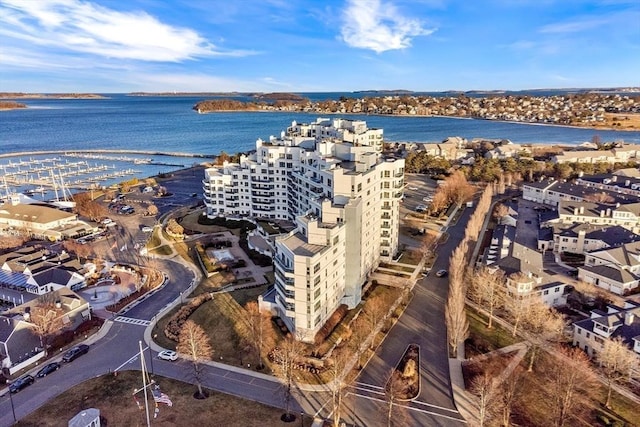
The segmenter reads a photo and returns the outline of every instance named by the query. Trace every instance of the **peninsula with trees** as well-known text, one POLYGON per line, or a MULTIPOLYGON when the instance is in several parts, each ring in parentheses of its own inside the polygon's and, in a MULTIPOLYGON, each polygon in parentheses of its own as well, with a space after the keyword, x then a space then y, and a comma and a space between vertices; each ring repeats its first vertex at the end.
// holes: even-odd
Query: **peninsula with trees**
POLYGON ((28 107, 24 104, 13 101, 0 101, 0 111, 5 110, 23 109, 28 107))
POLYGON ((275 100, 264 95, 257 99, 271 102, 247 102, 227 99, 205 100, 199 102, 192 108, 199 113, 207 113, 219 111, 265 111, 304 112, 318 114, 365 114, 411 116, 438 116, 507 121, 513 122, 606 129, 636 131, 640 130, 640 95, 621 93, 601 93, 586 92, 582 93, 547 96, 500 94, 484 96, 472 96, 462 93, 452 96, 411 95, 411 94, 365 97, 342 97, 333 100, 311 101, 302 97, 279 97, 275 100))
POLYGON ((102 95, 89 93, 50 93, 46 94, 38 93, 6 92, 0 92, 0 99, 107 99, 108 97, 102 95))

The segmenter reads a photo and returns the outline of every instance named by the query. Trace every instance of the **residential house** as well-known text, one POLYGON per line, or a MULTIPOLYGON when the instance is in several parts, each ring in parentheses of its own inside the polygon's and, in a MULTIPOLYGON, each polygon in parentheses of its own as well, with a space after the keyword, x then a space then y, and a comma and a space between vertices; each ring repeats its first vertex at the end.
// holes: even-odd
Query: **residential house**
POLYGON ((624 204, 637 202, 637 197, 633 195, 624 194, 603 189, 602 190, 587 186, 581 185, 579 181, 573 182, 565 182, 551 179, 534 182, 522 183, 523 199, 556 207, 560 201, 582 201, 591 199, 606 198, 613 201, 611 202, 624 204))
POLYGON ((40 347, 41 343, 40 338, 36 332, 34 325, 26 321, 23 314, 12 313, 0 315, 0 355, 2 368, 8 368, 29 358, 40 351, 40 347))
POLYGON ((611 205, 601 203, 560 201, 557 210, 557 216, 541 224, 541 226, 550 226, 556 224, 565 224, 582 223, 606 226, 621 226, 635 233, 640 233, 640 203, 621 204, 611 205))
POLYGON ((620 337, 630 350, 640 357, 640 303, 632 300, 627 300, 622 307, 611 305, 607 306, 607 311, 595 310, 591 312, 590 318, 573 323, 573 345, 582 349, 591 357, 597 356, 598 352, 602 351, 603 345, 605 341, 620 337))
POLYGON ((569 224, 555 224, 551 227, 544 227, 540 229, 538 245, 538 250, 551 250, 557 253, 561 253, 565 252, 579 254, 583 254, 588 252, 606 248, 640 240, 640 235, 637 234, 621 226, 598 225, 577 222, 569 224))
POLYGON ((627 194, 633 196, 640 197, 640 178, 636 177, 628 177, 615 174, 606 174, 602 175, 583 175, 576 180, 576 184, 601 190, 605 190, 615 193, 627 194))
POLYGON ((614 147, 612 150, 618 162, 626 162, 640 159, 640 145, 636 144, 624 144, 614 147))
POLYGON ((552 161, 557 164, 566 163, 597 163, 601 162, 614 164, 617 160, 618 161, 615 154, 610 150, 599 151, 587 150, 579 150, 575 151, 569 151, 553 156, 552 161))
POLYGON ((586 254, 584 266, 578 268, 578 276, 581 280, 620 295, 623 295, 638 287, 640 283, 640 242, 633 242, 619 246, 590 252, 586 254))
POLYGON ((485 158, 492 159, 498 159, 517 158, 524 154, 530 156, 532 151, 527 147, 525 147, 519 144, 509 143, 511 144, 500 145, 491 150, 487 151, 485 154, 485 158))

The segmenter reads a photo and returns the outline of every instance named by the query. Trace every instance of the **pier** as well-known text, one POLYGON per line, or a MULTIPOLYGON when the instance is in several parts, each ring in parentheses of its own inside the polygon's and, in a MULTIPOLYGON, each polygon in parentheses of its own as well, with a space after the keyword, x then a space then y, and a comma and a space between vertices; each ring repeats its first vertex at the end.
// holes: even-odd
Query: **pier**
POLYGON ((45 159, 11 161, 1 166, 4 185, 24 187, 37 187, 27 191, 34 192, 44 192, 50 189, 56 190, 62 186, 72 189, 81 190, 88 190, 100 187, 99 182, 136 174, 141 171, 130 169, 115 170, 115 166, 109 166, 105 164, 89 164, 86 160, 78 161, 64 161, 60 158, 49 158, 45 159))

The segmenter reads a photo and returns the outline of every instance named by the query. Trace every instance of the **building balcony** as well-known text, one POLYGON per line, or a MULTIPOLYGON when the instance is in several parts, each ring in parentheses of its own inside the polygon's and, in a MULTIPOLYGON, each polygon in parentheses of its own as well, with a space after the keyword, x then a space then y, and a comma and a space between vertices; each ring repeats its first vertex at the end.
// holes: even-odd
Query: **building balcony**
POLYGON ((269 191, 263 190, 265 191, 258 190, 254 190, 253 192, 253 196, 260 197, 266 197, 271 198, 274 196, 274 192, 273 191, 269 191))
POLYGON ((383 210, 391 210, 392 208, 392 206, 390 205, 384 205, 380 208, 383 210))
POLYGON ((271 178, 265 177, 258 177, 252 176, 251 179, 252 182, 263 183, 270 183, 272 182, 271 178))
POLYGON ((381 226, 382 229, 389 229, 392 227, 390 226, 392 225, 383 223, 381 226))
POLYGON ((404 177, 404 171, 400 172, 396 172, 394 175, 395 178, 400 178, 404 177))
POLYGON ((381 237, 385 238, 389 238, 391 237, 390 233, 387 232, 383 232, 381 235, 381 237))
POLYGON ((381 219, 387 219, 387 220, 391 219, 391 215, 387 213, 384 213, 381 217, 381 219))

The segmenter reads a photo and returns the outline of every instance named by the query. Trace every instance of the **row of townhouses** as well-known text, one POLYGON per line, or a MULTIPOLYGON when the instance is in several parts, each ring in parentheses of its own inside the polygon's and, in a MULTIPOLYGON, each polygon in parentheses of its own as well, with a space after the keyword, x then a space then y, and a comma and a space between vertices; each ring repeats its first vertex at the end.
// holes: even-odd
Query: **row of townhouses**
POLYGON ((203 184, 207 217, 213 218, 217 216, 292 221, 296 228, 275 238, 271 248, 276 274, 272 308, 300 340, 312 341, 316 333, 342 303, 353 309, 361 300, 362 288, 371 272, 383 261, 390 260, 396 253, 398 245, 399 208, 404 186, 404 159, 383 156, 383 129, 369 129, 364 121, 320 118, 309 124, 292 123, 278 138, 272 136, 269 141, 257 140, 255 153, 241 157, 239 162, 206 169, 203 184))

